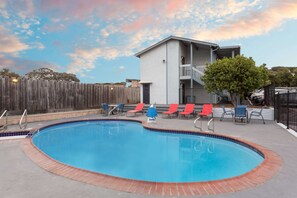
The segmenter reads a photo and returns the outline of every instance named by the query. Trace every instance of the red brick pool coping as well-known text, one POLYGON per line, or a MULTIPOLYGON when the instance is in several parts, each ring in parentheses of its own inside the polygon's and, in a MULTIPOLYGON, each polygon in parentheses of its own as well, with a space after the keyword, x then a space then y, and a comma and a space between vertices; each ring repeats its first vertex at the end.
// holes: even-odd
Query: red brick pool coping
MULTIPOLYGON (((216 195, 218 194, 234 192, 255 187, 265 182, 274 176, 278 172, 282 165, 282 160, 276 153, 264 147, 257 144, 240 139, 229 136, 214 134, 221 137, 225 137, 242 142, 255 148, 261 152, 265 157, 263 162, 254 169, 249 172, 239 176, 231 178, 220 180, 205 182, 177 183, 170 183, 150 182, 133 180, 120 178, 106 175, 85 170, 66 165, 51 158, 34 146, 31 138, 26 138, 22 143, 22 149, 31 160, 39 166, 49 172, 74 180, 97 186, 99 186, 115 190, 146 195, 163 196, 186 196, 209 195, 216 195)), ((145 128, 156 129, 147 125, 143 124, 145 128)), ((177 132, 190 132, 188 131, 173 130, 177 132)), ((209 134, 211 133, 197 132, 203 134, 209 134)))

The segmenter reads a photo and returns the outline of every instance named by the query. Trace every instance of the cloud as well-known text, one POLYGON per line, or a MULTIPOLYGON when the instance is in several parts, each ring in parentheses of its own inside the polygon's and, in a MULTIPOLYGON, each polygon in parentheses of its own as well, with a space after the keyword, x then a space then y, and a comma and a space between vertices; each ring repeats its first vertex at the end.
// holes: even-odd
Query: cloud
POLYGON ((103 52, 98 48, 95 48, 91 49, 78 49, 73 53, 68 54, 71 58, 72 61, 71 62, 68 66, 67 68, 67 72, 73 73, 78 74, 76 73, 82 74, 86 71, 90 71, 91 69, 95 68, 95 65, 94 64, 96 60, 100 55, 103 52))
POLYGON ((63 31, 67 28, 66 27, 64 24, 60 23, 61 24, 51 24, 43 26, 43 30, 45 30, 47 32, 56 32, 63 31))
POLYGON ((9 31, 3 27, 1 25, 0 28, 0 53, 7 53, 14 54, 19 52, 25 50, 29 49, 29 46, 26 44, 20 41, 20 39, 14 35, 9 31))
POLYGON ((18 1, 18 3, 13 3, 13 7, 16 11, 16 14, 23 19, 28 18, 33 16, 34 12, 34 7, 33 0, 21 0, 23 1, 18 1))
POLYGON ((71 59, 71 63, 68 65, 67 70, 68 72, 77 74, 78 73, 82 75, 85 73, 83 72, 89 71, 94 68, 95 68, 95 62, 98 58, 102 58, 103 57, 110 60, 120 56, 120 51, 116 49, 107 47, 103 49, 97 48, 81 49, 77 49, 72 53, 67 54, 69 55, 71 59))
POLYGON ((15 57, 13 57, 9 56, 5 57, 2 55, 0 55, 0 69, 7 68, 20 74, 23 75, 35 69, 42 68, 49 68, 54 70, 57 71, 61 69, 61 67, 55 64, 43 61, 34 61, 26 59, 15 57))
POLYGON ((169 1, 165 8, 165 13, 167 16, 168 17, 174 17, 175 13, 178 13, 180 11, 185 11, 182 9, 187 8, 188 8, 189 2, 188 0, 171 0, 173 1, 169 1))
MULTIPOLYGON (((207 20, 212 19, 216 19, 220 17, 225 17, 234 15, 243 10, 257 5, 258 0, 252 1, 246 1, 239 3, 233 0, 227 0, 222 3, 214 4, 212 5, 217 9, 209 10, 205 9, 210 5, 205 5, 205 7, 198 6, 199 2, 193 5, 193 1, 181 0, 173 0, 173 1, 156 4, 156 1, 137 1, 138 3, 132 6, 130 11, 125 12, 124 16, 111 20, 107 19, 105 27, 101 29, 100 33, 102 37, 98 41, 98 47, 91 47, 83 49, 78 49, 69 55, 72 60, 68 67, 69 72, 82 74, 87 71, 92 70, 95 66, 96 61, 100 58, 105 59, 113 59, 122 56, 130 56, 143 48, 144 44, 149 45, 159 40, 166 35, 177 34, 181 36, 191 35, 198 32, 196 17, 200 19, 202 24, 206 24, 206 16, 208 17, 207 20), (108 42, 110 37, 115 36, 121 42, 111 43, 113 42, 108 42), (219 17, 217 12, 221 12, 219 17), (183 23, 187 19, 187 24, 183 23), (248 4, 252 2, 252 6, 248 4)), ((94 21, 91 23, 87 21, 87 26, 91 25, 94 21)), ((111 13, 112 17, 117 13, 111 13)), ((121 0, 120 4, 124 4, 121 0)), ((114 10, 113 12, 118 12, 114 10)))
POLYGON ((93 69, 100 58, 110 60, 118 57, 131 55, 169 35, 174 35, 202 40, 225 40, 249 37, 264 34, 279 27, 288 20, 297 19, 297 0, 285 0, 281 1, 271 0, 216 0, 212 1, 198 0, 194 1, 188 0, 165 0, 161 1, 153 0, 89 0, 85 1, 77 0, 59 0, 43 1, 23 0, 17 5, 8 0, 0 0, 0 15, 10 20, 4 20, 0 29, 0 53, 17 53, 30 48, 44 49, 43 38, 63 32, 63 36, 71 33, 76 40, 64 39, 51 41, 55 47, 72 49, 71 53, 66 54, 72 59, 67 68, 68 72, 82 74, 93 69), (73 31, 76 27, 80 28, 77 32, 73 31), (38 42, 29 39, 38 38, 38 42))
POLYGON ((122 31, 125 32, 137 31, 141 29, 142 28, 146 27, 148 25, 152 24, 154 22, 154 18, 151 16, 145 16, 141 17, 130 23, 123 25, 121 28, 122 31))
POLYGON ((7 7, 6 6, 6 2, 2 0, 0 2, 0 9, 3 8, 7 7))
POLYGON ((23 23, 22 26, 22 28, 27 29, 29 29, 30 28, 30 24, 26 23, 23 23))
POLYGON ((211 29, 206 29, 202 30, 193 36, 197 39, 218 40, 223 40, 243 38, 264 34, 282 25, 286 21, 292 19, 297 19, 297 2, 292 0, 284 0, 282 1, 271 1, 268 7, 263 10, 260 10, 248 13, 247 15, 226 22, 222 25, 211 29))
MULTIPOLYGON (((17 16, 23 19, 28 18, 33 16, 35 10, 34 7, 33 0, 21 0, 16 2, 14 1, 4 0, 0 0, 0 9, 6 10, 4 9, 9 8, 12 12, 14 16, 17 16)), ((9 16, 8 12, 4 11, 6 12, 2 12, 1 13, 5 18, 9 18, 9 16), (4 15, 2 14, 4 13, 4 15)))
POLYGON ((112 24, 109 24, 109 25, 102 29, 101 28, 100 34, 105 38, 107 38, 111 35, 115 33, 120 31, 119 27, 116 26, 112 24))
POLYGON ((0 14, 1 14, 3 18, 8 19, 9 19, 9 15, 7 11, 5 10, 0 10, 0 14))
POLYGON ((38 42, 36 42, 32 44, 32 47, 37 49, 41 50, 45 49, 45 47, 42 43, 38 42))
MULTIPOLYGON (((55 15, 62 17, 66 15, 76 19, 83 19, 95 13, 99 16, 108 19, 113 19, 119 17, 124 14, 129 14, 132 12, 142 12, 157 6, 161 2, 153 0, 145 0, 141 1, 137 0, 112 0, 108 1, 104 0, 90 0, 86 1, 74 0, 63 0, 65 1, 57 0, 52 0, 50 1, 45 1, 41 6, 41 11, 44 12, 44 11, 49 12, 55 10, 55 15)), ((170 1, 166 0, 164 1, 170 1)))

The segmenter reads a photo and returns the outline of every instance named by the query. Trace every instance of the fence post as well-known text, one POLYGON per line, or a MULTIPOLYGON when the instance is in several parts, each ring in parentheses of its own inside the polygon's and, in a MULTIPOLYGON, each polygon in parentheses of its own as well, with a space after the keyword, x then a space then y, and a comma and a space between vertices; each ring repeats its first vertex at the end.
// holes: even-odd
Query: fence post
POLYGON ((274 120, 278 120, 276 117, 276 106, 277 108, 276 103, 276 94, 274 94, 273 100, 274 114, 274 120))
POLYGON ((287 129, 289 129, 289 91, 288 89, 287 96, 287 129))
POLYGON ((280 99, 279 94, 278 92, 277 97, 277 121, 275 122, 279 123, 280 115, 280 101, 279 97, 280 99))

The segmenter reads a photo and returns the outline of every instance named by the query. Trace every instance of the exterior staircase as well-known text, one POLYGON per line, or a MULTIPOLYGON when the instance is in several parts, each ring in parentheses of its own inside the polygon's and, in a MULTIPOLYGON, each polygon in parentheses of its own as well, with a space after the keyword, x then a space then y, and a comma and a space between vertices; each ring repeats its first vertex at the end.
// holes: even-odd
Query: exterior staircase
MULTIPOLYGON (((205 66, 195 66, 197 67, 192 67, 193 71, 192 76, 193 76, 193 80, 202 85, 204 85, 204 83, 201 79, 201 78, 204 74, 204 72, 205 66)), ((180 70, 181 68, 180 73, 180 78, 181 80, 186 79, 191 79, 191 65, 189 64, 185 65, 181 65, 180 70)))
POLYGON ((192 73, 193 77, 193 81, 194 80, 198 83, 202 85, 204 85, 204 83, 201 79, 201 77, 205 74, 203 72, 194 67, 193 68, 193 75, 192 73))

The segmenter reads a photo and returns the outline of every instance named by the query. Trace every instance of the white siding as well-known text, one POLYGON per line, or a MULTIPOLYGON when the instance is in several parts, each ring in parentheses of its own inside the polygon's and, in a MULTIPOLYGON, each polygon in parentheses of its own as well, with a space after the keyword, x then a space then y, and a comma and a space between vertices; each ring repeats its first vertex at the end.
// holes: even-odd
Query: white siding
POLYGON ((181 42, 180 43, 180 56, 183 56, 185 59, 185 63, 183 64, 190 64, 190 50, 189 46, 187 46, 181 42))
MULTIPOLYGON (((181 59, 180 58, 181 56, 185 57, 185 64, 190 64, 190 47, 177 40, 170 40, 146 52, 140 56, 140 80, 143 81, 153 82, 150 85, 150 103, 164 104, 179 103, 179 83, 180 85, 179 76, 179 68, 181 59)), ((210 62, 210 46, 198 46, 200 47, 193 46, 193 62, 195 66, 204 65, 210 62)), ((194 81, 194 89, 195 103, 203 103, 216 102, 212 94, 208 94, 206 90, 199 84, 194 81)), ((190 80, 186 81, 182 81, 186 83, 186 91, 185 95, 189 97, 190 80)), ((143 91, 141 85, 141 101, 143 101, 143 91)), ((216 56, 213 56, 213 60, 215 60, 216 56)))
MULTIPOLYGON (((200 104, 209 103, 213 103, 217 102, 215 100, 214 94, 211 94, 206 91, 203 86, 194 81, 193 86, 193 94, 195 101, 193 102, 200 104)), ((184 81, 185 85, 185 95, 186 97, 190 97, 191 93, 190 88, 190 81, 184 81)))
POLYGON ((205 65, 207 64, 205 63, 210 63, 210 47, 208 48, 203 48, 201 47, 197 48, 193 47, 193 62, 194 66, 205 65))
POLYGON ((180 56, 179 45, 179 41, 173 40, 172 40, 168 42, 167 47, 168 51, 167 56, 167 95, 168 96, 167 100, 167 104, 175 103, 179 103, 179 68, 180 56))
MULTIPOLYGON (((163 45, 158 46, 151 50, 145 53, 140 56, 140 80, 143 81, 149 81, 153 83, 150 86, 150 102, 151 104, 155 103, 160 104, 166 104, 166 43, 162 44, 163 45), (165 62, 162 61, 165 60, 165 62)), ((141 88, 141 101, 143 101, 142 94, 142 85, 141 88)))

